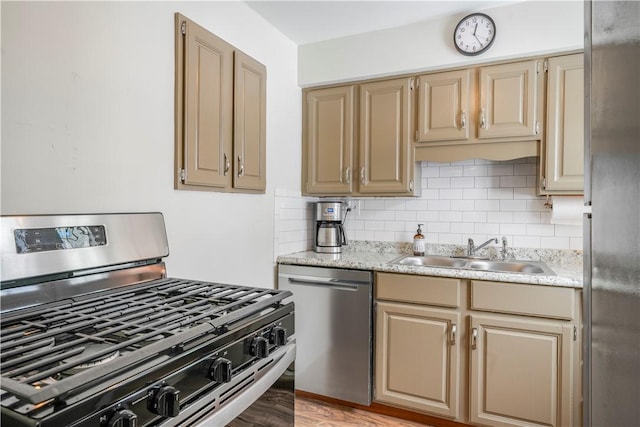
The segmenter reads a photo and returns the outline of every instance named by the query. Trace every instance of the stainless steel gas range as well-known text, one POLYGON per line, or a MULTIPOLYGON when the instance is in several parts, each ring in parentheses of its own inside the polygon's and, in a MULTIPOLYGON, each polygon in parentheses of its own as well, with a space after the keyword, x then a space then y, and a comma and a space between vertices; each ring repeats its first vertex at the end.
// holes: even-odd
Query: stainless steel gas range
POLYGON ((164 259, 169 253, 163 217, 158 213, 134 214, 3 216, 0 223, 1 275, 1 379, 0 388, 1 420, 2 426, 64 426, 119 427, 166 426, 293 426, 295 341, 294 334, 294 310, 289 291, 246 287, 166 277, 164 259))

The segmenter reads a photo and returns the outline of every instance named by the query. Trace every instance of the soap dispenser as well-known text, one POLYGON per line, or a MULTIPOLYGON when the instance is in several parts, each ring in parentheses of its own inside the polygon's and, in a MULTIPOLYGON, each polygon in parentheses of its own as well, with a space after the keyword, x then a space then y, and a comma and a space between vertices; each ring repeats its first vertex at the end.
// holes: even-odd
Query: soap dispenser
POLYGON ((421 229, 422 224, 418 224, 418 228, 413 238, 413 256, 425 256, 425 239, 421 229))

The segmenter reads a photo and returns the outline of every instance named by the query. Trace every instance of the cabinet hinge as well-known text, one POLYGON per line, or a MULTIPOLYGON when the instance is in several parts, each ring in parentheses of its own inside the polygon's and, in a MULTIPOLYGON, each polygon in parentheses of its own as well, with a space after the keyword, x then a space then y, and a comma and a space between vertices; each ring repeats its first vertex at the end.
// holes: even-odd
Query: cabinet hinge
POLYGON ((413 191, 413 185, 414 187, 413 180, 410 180, 409 183, 409 191, 413 191))
POLYGON ((544 72, 548 72, 548 60, 544 60, 543 66, 544 72))
POLYGON ((413 90, 414 88, 414 83, 415 79, 413 78, 411 78, 409 82, 409 86, 410 90, 413 90))
POLYGON ((186 35, 186 21, 183 21, 181 24, 181 31, 182 35, 186 35))
POLYGON ((546 189, 546 177, 542 177, 542 188, 545 189, 546 189))
POLYGON ((415 132, 415 141, 418 141, 419 139, 419 132, 417 129, 415 132))
POLYGON ((535 133, 537 136, 540 132, 540 122, 537 120, 535 124, 535 133))
POLYGON ((537 62, 536 63, 536 74, 540 74, 541 70, 541 62, 539 61, 537 62))
POLYGON ((179 177, 181 182, 184 183, 186 179, 186 172, 184 168, 181 168, 179 172, 179 177))
POLYGON ((573 329, 573 341, 577 341, 577 328, 574 324, 573 329))

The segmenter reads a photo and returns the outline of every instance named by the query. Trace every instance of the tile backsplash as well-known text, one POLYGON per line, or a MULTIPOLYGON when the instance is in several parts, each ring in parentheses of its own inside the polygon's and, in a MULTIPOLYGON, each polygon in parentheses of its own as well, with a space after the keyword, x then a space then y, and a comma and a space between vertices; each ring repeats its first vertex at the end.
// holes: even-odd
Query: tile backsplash
MULTIPOLYGON (((465 245, 468 238, 472 238, 479 244, 490 238, 506 236, 510 247, 582 250, 583 239, 581 226, 550 224, 551 211, 545 207, 546 197, 536 196, 537 157, 505 161, 472 160, 450 163, 421 162, 417 167, 422 167, 421 196, 412 198, 345 198, 356 207, 348 214, 345 225, 348 239, 362 241, 411 242, 418 223, 423 224, 423 233, 428 243, 465 245)), ((317 199, 276 192, 276 237, 279 245, 275 255, 312 248, 312 218, 311 203, 317 199), (290 221, 306 221, 307 225, 300 223, 294 227, 290 221), (309 239, 304 248, 304 239, 309 239)))

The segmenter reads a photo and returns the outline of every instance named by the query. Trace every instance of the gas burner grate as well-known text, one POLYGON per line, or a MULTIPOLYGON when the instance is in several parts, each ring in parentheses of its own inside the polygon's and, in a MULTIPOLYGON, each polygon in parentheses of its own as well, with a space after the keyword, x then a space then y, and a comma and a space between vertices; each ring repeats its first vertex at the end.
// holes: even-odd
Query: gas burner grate
POLYGON ((291 294, 287 291, 252 288, 178 279, 166 278, 114 290, 84 295, 40 308, 24 310, 2 317, 0 334, 2 389, 34 404, 65 395, 96 380, 118 372, 140 361, 147 361, 159 355, 170 354, 173 349, 206 335, 212 337, 231 329, 233 324, 278 307, 281 301, 291 294))

